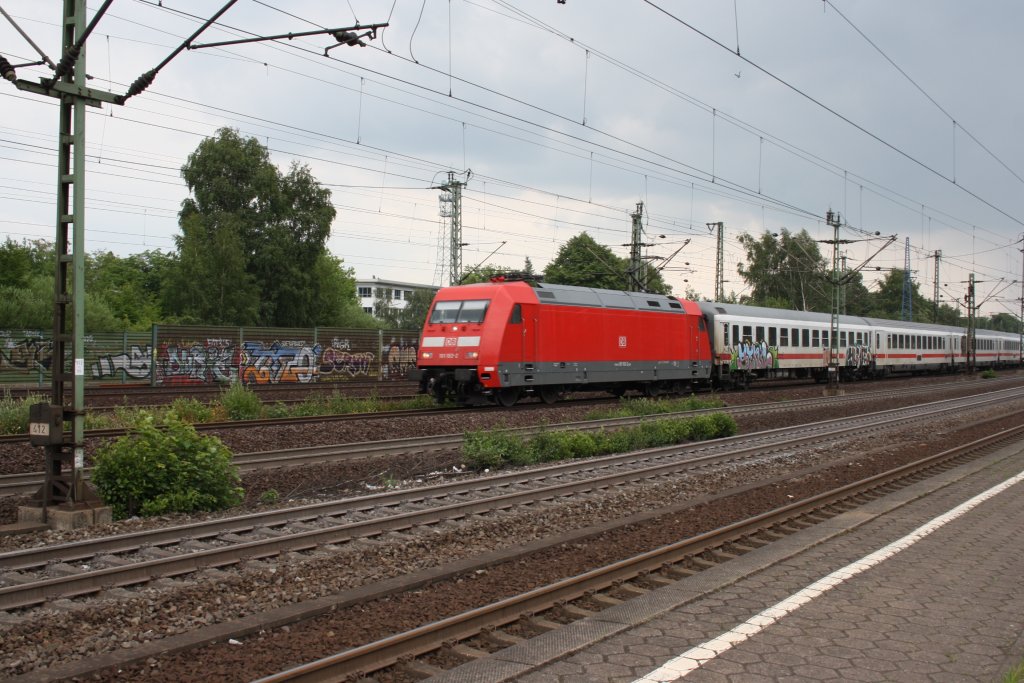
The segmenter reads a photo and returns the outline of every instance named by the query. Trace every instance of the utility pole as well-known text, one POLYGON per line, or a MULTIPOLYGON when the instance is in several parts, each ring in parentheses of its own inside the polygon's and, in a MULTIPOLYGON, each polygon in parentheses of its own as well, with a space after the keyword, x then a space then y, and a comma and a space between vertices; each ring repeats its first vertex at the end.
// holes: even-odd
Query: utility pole
POLYGON ((715 301, 721 302, 725 297, 724 292, 724 222, 712 222, 706 224, 709 230, 716 230, 717 234, 716 239, 716 261, 715 284, 715 292, 714 297, 715 301))
POLYGON ((86 0, 62 0, 62 58, 54 65, 8 14, 2 13, 42 56, 42 61, 15 66, 0 57, 0 75, 22 91, 58 99, 59 111, 54 288, 50 403, 30 405, 30 444, 44 448, 44 484, 35 497, 42 508, 45 522, 48 508, 55 503, 72 512, 90 509, 99 498, 84 483, 85 353, 85 202, 86 106, 101 107, 104 103, 121 105, 150 86, 161 69, 183 50, 330 33, 338 43, 324 52, 340 45, 365 45, 362 38, 376 38, 376 31, 388 24, 328 29, 202 45, 192 42, 238 0, 230 0, 155 68, 138 77, 123 96, 90 87, 86 77, 86 41, 113 1, 105 0, 86 24, 86 0), (16 77, 16 68, 43 64, 54 70, 52 76, 33 82, 16 77))
POLYGON ((647 287, 646 266, 642 257, 643 239, 643 229, 642 220, 644 206, 643 202, 638 202, 635 212, 631 214, 631 235, 629 265, 627 271, 627 290, 645 292, 647 287))
POLYGON ((939 314, 940 282, 940 270, 942 251, 937 249, 934 255, 935 264, 934 269, 933 309, 933 323, 938 323, 939 314))
MULTIPOLYGON (((462 275, 462 247, 467 246, 462 240, 462 189, 466 183, 455 179, 455 172, 448 171, 448 182, 435 188, 442 190, 446 193, 439 196, 440 212, 441 216, 449 219, 448 251, 449 255, 449 285, 454 286, 460 283, 462 275)), ((467 170, 467 182, 472 172, 467 170)))
POLYGON ((965 300, 968 315, 967 326, 967 371, 973 374, 976 363, 976 319, 975 300, 976 296, 975 291, 975 275, 972 271, 969 275, 968 288, 965 300))
POLYGON ((838 389, 839 377, 839 326, 841 282, 839 272, 839 229, 842 224, 841 216, 838 212, 834 213, 829 209, 826 215, 826 223, 834 229, 832 264, 832 305, 830 335, 829 342, 830 346, 828 368, 828 385, 830 390, 838 389))
POLYGON ((913 294, 912 279, 910 265, 910 245, 909 236, 905 240, 905 261, 903 273, 903 282, 901 306, 901 320, 908 321, 913 321, 913 294))
POLYGON ((840 311, 844 316, 847 312, 847 279, 844 277, 848 269, 847 261, 848 257, 845 251, 840 258, 840 270, 844 275, 840 277, 842 282, 840 295, 841 299, 841 307, 840 311))
POLYGON ((1022 246, 1020 250, 1022 254, 1022 270, 1021 287, 1020 310, 1019 328, 1020 332, 1019 349, 1019 364, 1024 367, 1024 233, 1022 233, 1020 242, 1022 246))

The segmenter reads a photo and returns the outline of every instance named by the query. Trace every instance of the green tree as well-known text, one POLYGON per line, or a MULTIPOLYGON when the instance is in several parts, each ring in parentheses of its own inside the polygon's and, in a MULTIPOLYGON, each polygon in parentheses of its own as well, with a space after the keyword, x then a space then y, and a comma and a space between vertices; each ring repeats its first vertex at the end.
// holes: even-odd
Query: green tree
POLYGON ((234 215, 221 216, 216 227, 211 227, 196 213, 181 218, 180 225, 182 234, 174 237, 179 254, 177 262, 167 275, 163 298, 164 310, 173 315, 180 323, 247 325, 259 324, 259 289, 252 274, 247 271, 243 245, 234 215))
POLYGON ((244 138, 236 131, 224 128, 201 143, 182 168, 182 175, 192 195, 184 201, 178 220, 183 233, 178 240, 180 268, 173 279, 181 299, 178 314, 198 321, 273 326, 309 326, 322 323, 317 316, 333 309, 320 297, 337 291, 336 286, 320 287, 314 281, 320 259, 327 254, 325 244, 336 212, 330 201, 330 191, 319 185, 306 166, 293 163, 288 173, 282 174, 270 160, 269 151, 254 138, 244 138))
POLYGON ((555 259, 549 263, 544 272, 544 281, 549 283, 622 290, 625 284, 625 271, 622 265, 622 260, 615 256, 608 247, 600 245, 585 231, 570 239, 560 247, 555 259))
MULTIPOLYGON (((869 316, 893 320, 900 320, 902 315, 903 301, 904 271, 899 269, 892 269, 879 281, 878 286, 871 298, 871 308, 869 316)), ((931 321, 933 307, 931 302, 923 298, 918 291, 918 283, 912 280, 912 318, 916 321, 931 321)))
POLYGON ((413 290, 411 297, 407 300, 406 305, 400 312, 397 329, 422 330, 435 294, 435 290, 421 289, 413 290))
POLYGON ((831 285, 827 283, 831 275, 817 244, 804 229, 795 234, 783 228, 778 236, 765 232, 759 239, 745 233, 738 238, 746 253, 746 262, 738 264, 737 271, 747 284, 751 294, 741 298, 742 303, 794 310, 813 311, 831 311, 831 285))
MULTIPOLYGON (((569 240, 561 247, 555 259, 544 270, 544 281, 550 283, 618 290, 626 289, 629 280, 627 276, 629 264, 627 259, 618 257, 607 247, 600 245, 585 231, 569 240)), ((660 271, 649 267, 646 271, 646 291, 662 293, 668 293, 672 290, 663 280, 660 271)))
POLYGON ((152 324, 163 320, 160 300, 163 278, 171 262, 171 257, 157 250, 135 254, 122 258, 110 252, 98 252, 86 258, 86 290, 105 302, 124 329, 143 330, 150 328, 152 324))
MULTIPOLYGON (((0 329, 13 330, 38 330, 44 332, 52 331, 53 326, 54 276, 37 275, 30 278, 25 287, 0 287, 0 329)), ((85 298, 85 314, 86 332, 114 332, 122 330, 123 326, 103 299, 87 290, 85 298)), ((70 307, 68 314, 70 326, 70 307)))
POLYGON ((356 291, 355 277, 351 268, 346 268, 340 259, 326 252, 318 257, 312 272, 312 291, 311 299, 315 307, 311 313, 320 326, 372 328, 377 325, 372 316, 364 312, 359 302, 356 291))
POLYGON ((987 329, 1015 333, 1019 332, 1021 329, 1020 319, 1018 317, 1008 313, 997 313, 990 317, 987 322, 987 329))

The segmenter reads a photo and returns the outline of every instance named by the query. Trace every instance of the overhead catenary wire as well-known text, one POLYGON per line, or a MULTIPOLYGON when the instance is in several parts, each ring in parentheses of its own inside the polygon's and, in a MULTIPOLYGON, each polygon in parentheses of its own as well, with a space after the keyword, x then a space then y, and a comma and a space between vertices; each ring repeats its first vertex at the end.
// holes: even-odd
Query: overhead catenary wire
MULTIPOLYGON (((428 160, 424 159, 424 163, 433 163, 428 160)), ((581 144, 587 144, 586 141, 581 141, 581 144)), ((553 193, 552 196, 556 196, 554 195, 558 193, 553 193)), ((692 220, 688 223, 692 224, 692 220)), ((642 158, 639 160, 642 161, 642 158)), ((394 152, 390 152, 388 153, 392 153, 394 152)))

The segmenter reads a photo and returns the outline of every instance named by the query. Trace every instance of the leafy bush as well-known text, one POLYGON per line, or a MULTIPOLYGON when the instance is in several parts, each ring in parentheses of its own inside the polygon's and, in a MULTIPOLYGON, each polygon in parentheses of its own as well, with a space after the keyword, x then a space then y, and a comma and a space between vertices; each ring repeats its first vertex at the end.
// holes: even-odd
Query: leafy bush
POLYGON ((177 398, 172 403, 169 411, 182 420, 194 424, 199 424, 211 421, 213 411, 210 406, 199 401, 193 398, 177 398))
POLYGON ((241 383, 234 383, 221 394, 220 403, 230 420, 245 420, 258 419, 262 416, 263 410, 262 401, 256 394, 241 383))
POLYGON ((996 377, 996 373, 994 369, 989 368, 980 373, 980 377, 984 379, 992 379, 996 377))
POLYGON ((518 458, 520 453, 525 450, 526 446, 522 438, 518 435, 505 432, 489 432, 477 431, 466 434, 463 446, 463 456, 468 464, 474 469, 481 470, 495 468, 512 461, 514 457, 518 458))
POLYGON ((632 427, 611 431, 543 431, 528 439, 505 432, 467 432, 463 447, 463 457, 469 466, 479 470, 496 468, 506 465, 522 465, 638 450, 680 443, 690 440, 698 440, 735 435, 737 427, 734 418, 722 412, 685 419, 667 419, 655 420, 632 427))
POLYGON ((199 435, 194 428, 169 414, 159 426, 152 416, 142 419, 131 433, 99 448, 96 453, 92 480, 117 519, 138 515, 149 516, 175 512, 213 511, 239 504, 243 499, 243 489, 239 486, 240 478, 229 449, 216 437, 199 435))

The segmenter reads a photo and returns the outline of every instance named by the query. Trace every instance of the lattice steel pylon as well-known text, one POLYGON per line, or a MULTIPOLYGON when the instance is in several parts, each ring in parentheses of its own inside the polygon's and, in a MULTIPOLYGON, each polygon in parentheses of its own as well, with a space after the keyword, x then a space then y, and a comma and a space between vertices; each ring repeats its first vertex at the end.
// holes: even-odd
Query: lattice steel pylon
MULTIPOLYGON (((461 203, 462 189, 467 183, 455 179, 455 172, 448 171, 448 182, 436 188, 442 190, 446 193, 439 196, 440 214, 443 218, 447 218, 449 228, 447 238, 442 234, 439 240, 448 242, 447 254, 442 244, 438 252, 447 263, 448 269, 449 285, 459 285, 462 277, 462 247, 466 246, 462 239, 462 207, 461 203)), ((445 268, 441 265, 442 273, 445 268)), ((467 182, 469 176, 467 171, 467 182)))
POLYGON ((910 264, 910 242, 908 236, 905 241, 905 259, 901 308, 901 320, 908 321, 913 320, 913 312, 912 308, 913 302, 913 295, 912 280, 910 264))

